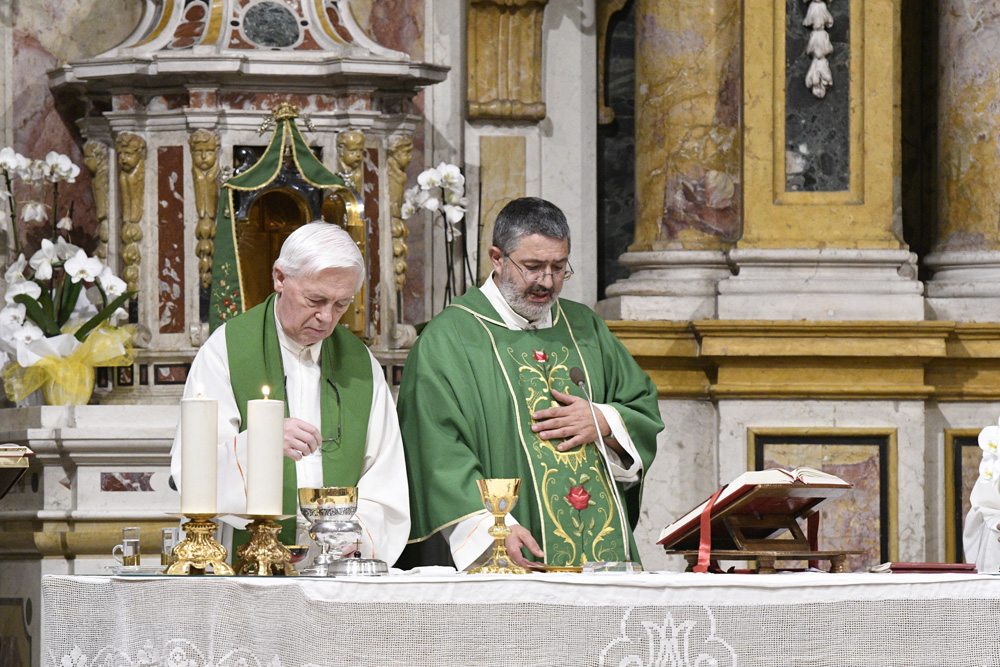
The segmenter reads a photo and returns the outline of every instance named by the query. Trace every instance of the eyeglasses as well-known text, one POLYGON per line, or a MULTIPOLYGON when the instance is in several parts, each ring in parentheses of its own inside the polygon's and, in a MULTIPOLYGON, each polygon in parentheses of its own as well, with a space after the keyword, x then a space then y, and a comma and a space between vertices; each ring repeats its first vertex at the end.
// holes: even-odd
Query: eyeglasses
POLYGON ((509 255, 505 255, 505 257, 522 275, 525 281, 529 283, 540 283, 546 276, 550 276, 555 282, 568 280, 572 276, 574 272, 568 261, 564 269, 547 272, 539 270, 527 270, 518 265, 509 255))
POLYGON ((340 395, 336 385, 331 380, 330 384, 334 392, 337 405, 337 413, 338 421, 336 438, 322 438, 321 443, 321 450, 327 452, 332 452, 338 450, 340 446, 342 421, 342 408, 340 395))
MULTIPOLYGON (((339 450, 342 432, 342 408, 341 399, 336 384, 331 381, 330 384, 333 389, 337 406, 337 413, 338 421, 336 437, 330 438, 321 438, 321 450, 327 452, 333 452, 339 450)), ((287 376, 283 377, 284 394, 287 401, 287 376)))

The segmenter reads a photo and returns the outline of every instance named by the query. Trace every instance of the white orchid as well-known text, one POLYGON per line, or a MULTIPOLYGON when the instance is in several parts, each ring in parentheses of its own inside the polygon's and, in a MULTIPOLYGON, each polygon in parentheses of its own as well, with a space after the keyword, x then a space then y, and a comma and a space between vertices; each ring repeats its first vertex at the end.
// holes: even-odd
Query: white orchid
POLYGON ((56 228, 63 230, 68 232, 72 230, 72 220, 69 216, 65 216, 56 223, 56 228))
POLYGON ((13 328, 9 330, 9 337, 15 344, 20 343, 27 344, 45 337, 42 329, 32 322, 28 321, 18 328, 13 328))
POLYGON ((23 181, 30 182, 36 182, 49 179, 51 172, 50 166, 44 160, 30 160, 26 159, 17 169, 17 174, 23 181))
POLYGON ((68 156, 51 151, 46 155, 45 162, 48 168, 49 173, 48 177, 51 182, 56 183, 62 181, 73 183, 80 172, 80 168, 72 162, 68 156))
POLYGON ((127 286, 125 282, 119 278, 111 271, 110 267, 104 266, 97 280, 107 296, 112 299, 117 297, 125 292, 127 286))
POLYGON ((465 178, 458 166, 442 162, 437 166, 436 171, 440 176, 440 185, 445 188, 458 194, 464 193, 465 178))
POLYGON ((983 452, 984 457, 990 456, 995 457, 998 455, 998 445, 1000 445, 1000 427, 994 425, 983 428, 978 437, 978 443, 983 452))
POLYGON ((33 281, 28 280, 24 280, 8 286, 5 296, 5 300, 8 305, 15 304, 14 297, 23 294, 37 300, 41 293, 41 287, 33 281))
POLYGON ((35 201, 25 203, 22 209, 22 219, 26 222, 35 221, 44 222, 48 217, 43 203, 35 201))
POLYGON ((17 152, 11 147, 5 147, 0 150, 0 169, 9 172, 14 172, 23 166, 27 162, 27 158, 17 152))
POLYGON ((65 271, 74 283, 82 281, 93 282, 101 273, 104 266, 100 259, 88 257, 83 250, 79 250, 74 256, 67 260, 64 266, 65 271))
POLYGON ((448 223, 453 224, 460 222, 465 217, 465 211, 462 207, 446 204, 440 208, 448 223))
POLYGON ((24 323, 26 314, 26 308, 24 304, 14 303, 3 308, 0 312, 0 327, 12 328, 16 326, 19 327, 24 323))
POLYGON ((406 220, 411 217, 417 210, 413 203, 409 201, 404 201, 401 207, 400 214, 402 219, 406 220))
POLYGON ((437 187, 441 186, 442 180, 442 174, 436 169, 430 168, 418 175, 417 181, 421 189, 428 190, 433 187, 437 187))
POLYGON ((25 280, 23 273, 24 270, 27 265, 27 260, 22 252, 17 259, 6 269, 4 276, 5 281, 8 285, 25 280))
POLYGON ((29 263, 34 272, 34 279, 47 280, 52 277, 52 265, 59 261, 56 246, 48 239, 43 239, 41 243, 41 247, 31 258, 29 263))
POLYGON ((66 260, 77 254, 81 249, 75 245, 67 242, 61 237, 57 238, 55 245, 56 253, 59 260, 66 260))

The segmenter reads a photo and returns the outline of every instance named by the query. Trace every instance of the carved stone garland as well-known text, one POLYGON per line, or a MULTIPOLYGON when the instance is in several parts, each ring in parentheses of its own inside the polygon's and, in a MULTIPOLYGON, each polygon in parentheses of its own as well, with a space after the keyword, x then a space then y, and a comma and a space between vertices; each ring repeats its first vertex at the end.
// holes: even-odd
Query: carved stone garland
POLYGON ((101 141, 89 140, 84 145, 84 163, 92 175, 91 185, 95 206, 95 212, 98 223, 98 244, 94 254, 105 262, 108 258, 107 246, 109 238, 108 204, 109 196, 109 146, 101 141))
POLYGON ((198 219, 195 230, 196 240, 196 254, 199 260, 199 274, 201 287, 208 289, 211 285, 214 244, 216 229, 216 217, 219 195, 218 179, 220 174, 218 151, 220 143, 218 134, 204 129, 198 129, 189 137, 189 145, 191 152, 191 169, 194 187, 196 210, 198 219))
POLYGON ((116 139, 115 145, 118 153, 119 174, 118 178, 121 203, 121 256, 123 265, 122 276, 129 291, 138 291, 141 260, 141 252, 139 244, 143 237, 142 223, 144 204, 144 188, 146 164, 146 142, 140 135, 129 133, 121 133, 116 139))
POLYGON ((829 35, 826 29, 832 27, 834 22, 825 2, 821 0, 806 0, 809 5, 803 25, 811 28, 812 32, 805 50, 813 59, 805 78, 805 85, 810 88, 816 98, 825 98, 826 90, 833 85, 832 73, 827 57, 833 50, 829 35))

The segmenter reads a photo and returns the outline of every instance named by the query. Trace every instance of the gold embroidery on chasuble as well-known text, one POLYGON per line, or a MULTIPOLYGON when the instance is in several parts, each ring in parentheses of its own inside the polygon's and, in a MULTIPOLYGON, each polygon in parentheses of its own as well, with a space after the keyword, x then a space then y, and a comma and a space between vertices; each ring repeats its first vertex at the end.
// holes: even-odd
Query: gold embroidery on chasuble
MULTIPOLYGON (((593 442, 562 453, 556 447, 562 440, 544 440, 532 430, 532 413, 561 404, 550 395, 553 389, 565 393, 582 394, 569 380, 569 370, 575 366, 587 368, 561 311, 552 328, 535 331, 512 332, 503 327, 491 327, 488 323, 499 324, 480 316, 476 316, 490 335, 495 356, 504 374, 514 407, 521 444, 530 467, 541 526, 541 538, 546 564, 554 566, 580 566, 591 561, 625 560, 627 539, 615 489, 600 451, 593 442)), ((522 502, 529 501, 524 479, 521 492, 522 502)))

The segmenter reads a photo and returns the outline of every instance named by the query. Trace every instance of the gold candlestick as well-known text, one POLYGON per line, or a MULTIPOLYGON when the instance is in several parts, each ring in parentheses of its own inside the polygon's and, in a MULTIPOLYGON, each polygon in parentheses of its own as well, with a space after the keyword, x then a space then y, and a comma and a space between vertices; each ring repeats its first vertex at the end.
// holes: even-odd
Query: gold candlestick
POLYGON ((505 517, 513 508, 517 501, 521 480, 517 478, 509 479, 481 479, 477 481, 484 506, 494 516, 495 524, 489 528, 489 534, 496 539, 493 555, 481 566, 468 571, 472 574, 525 574, 529 571, 511 562, 505 546, 505 539, 511 532, 505 522, 505 517))
POLYGON ((278 515, 244 515, 243 518, 251 519, 251 523, 247 528, 251 535, 251 539, 237 550, 236 574, 241 575, 274 576, 297 576, 298 572, 291 563, 292 555, 289 549, 278 540, 277 536, 282 529, 275 519, 289 518, 278 515))
POLYGON ((189 521, 183 526, 187 537, 173 549, 174 562, 167 568, 166 575, 205 575, 210 565, 214 575, 232 575, 235 571, 225 562, 227 550, 212 537, 218 527, 211 520, 215 514, 185 514, 189 521))

